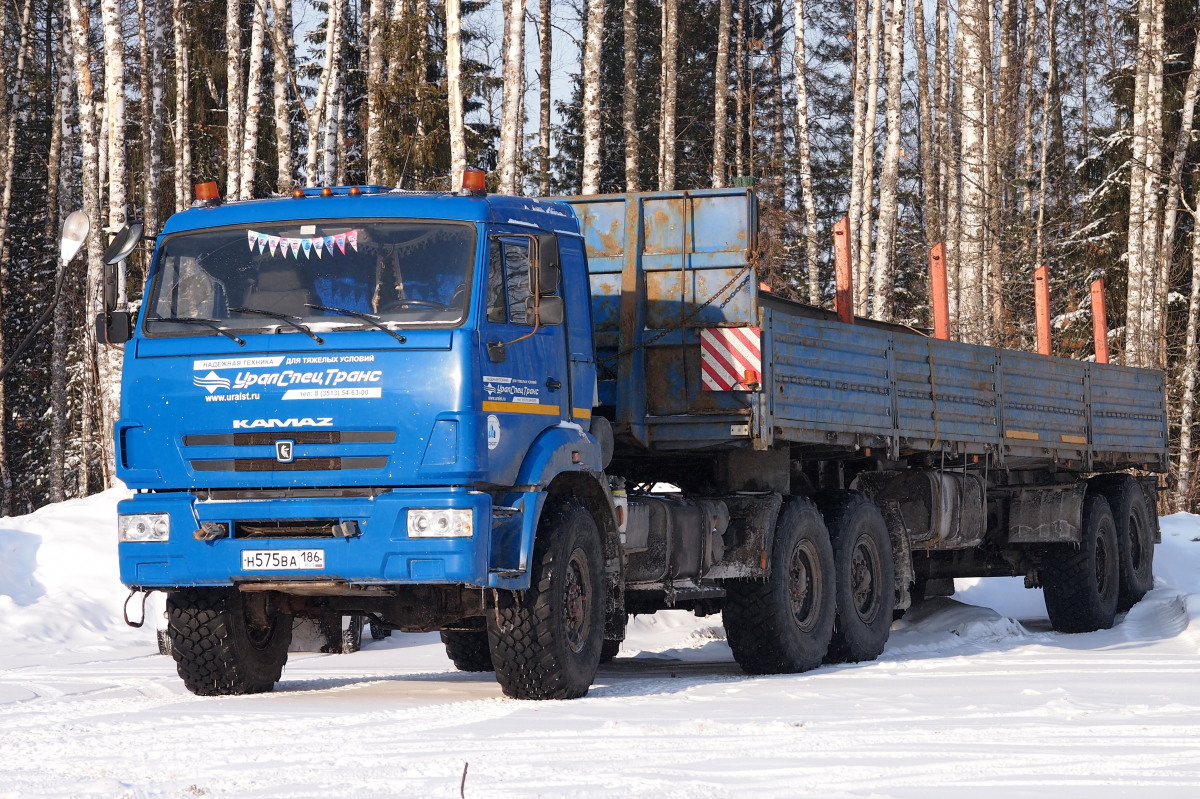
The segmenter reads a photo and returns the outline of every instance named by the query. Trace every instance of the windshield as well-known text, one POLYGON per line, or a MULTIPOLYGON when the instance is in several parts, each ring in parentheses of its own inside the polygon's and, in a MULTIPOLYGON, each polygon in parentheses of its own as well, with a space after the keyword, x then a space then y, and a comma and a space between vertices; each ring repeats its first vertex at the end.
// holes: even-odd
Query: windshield
POLYGON ((471 224, 418 221, 362 221, 330 220, 246 225, 170 236, 160 248, 155 276, 145 305, 144 328, 151 335, 217 335, 225 331, 296 330, 298 321, 306 329, 366 328, 381 322, 389 327, 450 326, 461 323, 466 313, 476 234, 471 224))

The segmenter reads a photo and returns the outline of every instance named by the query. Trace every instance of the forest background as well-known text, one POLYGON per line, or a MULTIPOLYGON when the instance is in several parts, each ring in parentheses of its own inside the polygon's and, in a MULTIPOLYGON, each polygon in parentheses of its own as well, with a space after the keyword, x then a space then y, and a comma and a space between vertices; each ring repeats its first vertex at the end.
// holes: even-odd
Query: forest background
MULTIPOLYGON (((755 179, 764 221, 759 277, 784 296, 828 307, 833 300, 831 225, 848 216, 858 314, 930 328, 929 249, 946 243, 952 338, 1012 348, 1034 349, 1033 271, 1049 267, 1055 355, 1093 359, 1089 283, 1104 280, 1113 360, 1167 371, 1173 471, 1165 509, 1197 510, 1200 492, 1193 480, 1197 327, 1200 310, 1200 147, 1193 127, 1200 86, 1199 5, 1189 0, 494 0, 0 0, 0 360, 8 373, 0 390, 0 516, 94 492, 113 481, 111 442, 121 352, 95 343, 100 261, 107 237, 133 218, 155 233, 167 216, 190 205, 194 183, 217 180, 225 198, 265 197, 301 186, 375 183, 410 189, 451 189, 467 164, 487 167, 491 189, 529 195, 717 187, 755 179), (61 221, 78 207, 93 219, 85 256, 64 267, 57 257, 61 221)), ((148 244, 133 257, 127 300, 137 302, 148 263, 148 244)))

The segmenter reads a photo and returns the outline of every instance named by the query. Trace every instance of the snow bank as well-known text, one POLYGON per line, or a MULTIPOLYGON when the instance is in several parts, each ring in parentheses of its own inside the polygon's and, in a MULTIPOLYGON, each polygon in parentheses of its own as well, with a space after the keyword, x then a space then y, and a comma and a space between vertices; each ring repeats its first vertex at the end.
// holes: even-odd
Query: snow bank
POLYGON ((27 516, 0 518, 0 636, 7 644, 0 652, 0 661, 32 651, 52 653, 67 649, 78 652, 108 651, 120 644, 153 641, 153 629, 138 631, 124 625, 121 608, 128 591, 119 581, 115 527, 116 503, 128 495, 128 491, 120 487, 87 498, 46 506, 27 516))

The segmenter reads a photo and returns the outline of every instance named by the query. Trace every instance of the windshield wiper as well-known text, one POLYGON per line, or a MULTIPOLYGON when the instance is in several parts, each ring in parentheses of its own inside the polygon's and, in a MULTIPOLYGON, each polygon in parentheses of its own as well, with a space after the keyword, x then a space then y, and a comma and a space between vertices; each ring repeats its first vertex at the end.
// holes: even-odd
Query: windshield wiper
POLYGON ((374 315, 342 308, 311 304, 306 303, 306 307, 316 310, 332 312, 347 315, 361 320, 378 329, 388 333, 400 343, 406 343, 406 338, 402 335, 384 325, 379 321, 379 317, 374 315))
POLYGON ((190 324, 202 325, 208 327, 233 340, 240 346, 245 346, 246 341, 218 325, 216 320, 203 318, 187 317, 159 317, 148 317, 146 321, 155 322, 163 322, 167 323, 176 322, 190 324))
POLYGON ((300 317, 295 316, 278 312, 255 308, 241 307, 237 307, 228 309, 233 312, 257 314, 277 319, 287 324, 291 327, 302 332, 319 344, 323 344, 324 340, 310 329, 306 326, 300 323, 300 317))

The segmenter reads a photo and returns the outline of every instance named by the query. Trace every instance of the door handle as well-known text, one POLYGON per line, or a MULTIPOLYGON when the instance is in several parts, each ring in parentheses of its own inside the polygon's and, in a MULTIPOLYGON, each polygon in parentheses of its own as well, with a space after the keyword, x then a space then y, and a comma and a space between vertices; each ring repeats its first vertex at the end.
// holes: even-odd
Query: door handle
POLYGON ((545 384, 547 388, 553 390, 557 390, 562 387, 562 383, 551 377, 547 379, 545 384))

